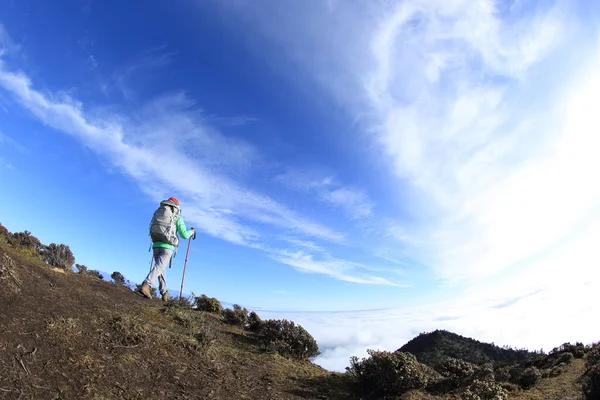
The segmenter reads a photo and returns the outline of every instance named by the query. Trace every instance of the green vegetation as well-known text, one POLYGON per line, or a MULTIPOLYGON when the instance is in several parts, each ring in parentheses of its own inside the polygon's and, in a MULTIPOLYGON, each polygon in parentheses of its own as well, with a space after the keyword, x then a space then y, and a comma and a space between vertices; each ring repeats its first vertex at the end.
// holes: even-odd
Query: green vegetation
POLYGON ((600 398, 600 345, 596 345, 587 355, 585 363, 585 370, 583 378, 583 389, 586 400, 595 400, 600 398))
POLYGON ((223 308, 220 302, 215 297, 210 298, 204 294, 200 295, 202 296, 196 297, 195 301, 195 305, 199 311, 203 311, 216 314, 221 315, 223 311, 223 308))

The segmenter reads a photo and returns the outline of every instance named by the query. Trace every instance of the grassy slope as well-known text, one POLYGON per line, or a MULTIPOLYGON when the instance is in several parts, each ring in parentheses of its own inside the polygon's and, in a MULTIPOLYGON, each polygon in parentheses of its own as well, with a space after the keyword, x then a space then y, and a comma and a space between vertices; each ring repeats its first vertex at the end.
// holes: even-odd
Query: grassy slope
POLYGON ((0 264, 10 264, 0 278, 0 398, 69 399, 144 399, 155 398, 204 399, 264 399, 341 398, 348 397, 343 392, 335 393, 339 375, 332 374, 309 362, 293 361, 262 351, 255 338, 242 330, 222 323, 212 315, 200 312, 177 309, 167 311, 159 300, 147 300, 125 288, 84 275, 55 271, 43 263, 4 246, 0 246, 0 264), (202 342, 194 336, 201 332, 206 339, 202 342), (7 261, 6 254, 15 262, 7 261))

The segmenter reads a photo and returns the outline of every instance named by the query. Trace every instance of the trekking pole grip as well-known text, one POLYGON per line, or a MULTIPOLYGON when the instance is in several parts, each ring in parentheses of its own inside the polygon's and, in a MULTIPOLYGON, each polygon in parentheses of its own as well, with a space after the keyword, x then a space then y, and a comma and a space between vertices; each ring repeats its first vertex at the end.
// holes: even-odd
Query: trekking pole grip
POLYGON ((196 238, 196 232, 195 228, 192 227, 192 228, 194 231, 194 233, 192 237, 192 240, 195 240, 196 238))

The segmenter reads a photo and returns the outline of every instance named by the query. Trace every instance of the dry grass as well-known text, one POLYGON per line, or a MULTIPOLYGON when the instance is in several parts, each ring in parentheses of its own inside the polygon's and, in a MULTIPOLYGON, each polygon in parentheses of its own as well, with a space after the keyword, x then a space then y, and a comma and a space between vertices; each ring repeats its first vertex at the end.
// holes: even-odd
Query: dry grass
POLYGON ((528 400, 583 400, 580 382, 579 381, 583 373, 584 367, 584 361, 581 359, 575 359, 560 376, 540 380, 534 387, 528 390, 514 392, 509 394, 509 399, 528 400))

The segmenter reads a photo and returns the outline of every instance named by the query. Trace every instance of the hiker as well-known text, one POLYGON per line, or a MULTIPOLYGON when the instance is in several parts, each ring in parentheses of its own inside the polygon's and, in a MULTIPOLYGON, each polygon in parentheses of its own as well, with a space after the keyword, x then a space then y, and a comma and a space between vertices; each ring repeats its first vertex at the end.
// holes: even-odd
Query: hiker
POLYGON ((195 232, 194 228, 187 230, 185 223, 181 215, 181 210, 179 200, 173 197, 167 200, 161 201, 159 208, 156 210, 150 224, 150 235, 152 240, 153 258, 154 265, 144 281, 140 289, 140 293, 151 300, 152 297, 150 289, 158 277, 159 289, 163 302, 170 299, 166 283, 166 266, 171 264, 172 257, 179 243, 179 239, 177 233, 184 239, 190 238, 195 232))

